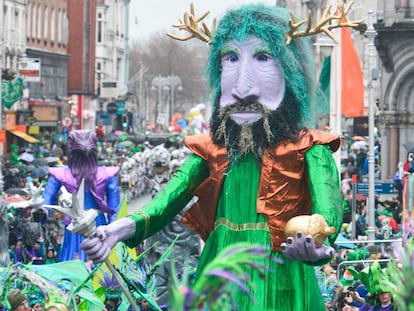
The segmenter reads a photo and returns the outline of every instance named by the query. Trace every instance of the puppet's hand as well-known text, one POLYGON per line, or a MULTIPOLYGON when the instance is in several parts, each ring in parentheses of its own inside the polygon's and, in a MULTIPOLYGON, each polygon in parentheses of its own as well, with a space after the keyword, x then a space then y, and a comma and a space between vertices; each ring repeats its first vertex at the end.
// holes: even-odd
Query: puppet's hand
POLYGON ((281 244, 283 254, 290 259, 294 259, 299 260, 305 262, 316 262, 320 260, 331 258, 336 254, 334 248, 323 245, 319 247, 315 246, 314 240, 311 235, 304 236, 301 231, 296 233, 296 238, 288 237, 287 242, 281 244))
POLYGON ((96 263, 104 261, 109 255, 113 247, 120 241, 126 240, 134 236, 135 232, 135 223, 131 218, 126 217, 116 221, 108 225, 103 226, 99 226, 96 230, 94 235, 90 238, 86 238, 80 245, 87 255, 91 259, 96 263))

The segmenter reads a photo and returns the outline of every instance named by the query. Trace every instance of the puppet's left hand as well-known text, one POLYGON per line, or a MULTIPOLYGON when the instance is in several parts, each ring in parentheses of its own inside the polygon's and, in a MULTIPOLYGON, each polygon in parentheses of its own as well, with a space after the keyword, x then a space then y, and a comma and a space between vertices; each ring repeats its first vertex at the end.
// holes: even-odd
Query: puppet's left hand
POLYGON ((332 258, 336 253, 334 248, 323 245, 316 248, 313 237, 310 235, 304 236, 303 232, 297 232, 296 238, 288 237, 287 242, 281 244, 283 254, 290 259, 300 260, 304 262, 318 262, 316 261, 332 258))

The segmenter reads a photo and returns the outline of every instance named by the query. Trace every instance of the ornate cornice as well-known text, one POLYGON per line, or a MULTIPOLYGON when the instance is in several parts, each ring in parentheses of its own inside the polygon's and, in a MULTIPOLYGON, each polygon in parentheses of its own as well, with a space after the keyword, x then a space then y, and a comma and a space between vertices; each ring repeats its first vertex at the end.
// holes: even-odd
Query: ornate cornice
POLYGON ((378 54, 386 71, 390 73, 394 71, 394 65, 395 65, 392 53, 391 52, 391 48, 394 42, 400 38, 414 38, 414 21, 405 21, 403 22, 398 22, 394 23, 390 26, 386 26, 385 23, 377 23, 374 25, 377 32, 377 35, 374 42, 378 52, 378 54))
POLYGON ((409 125, 414 127, 414 113, 409 112, 405 111, 401 112, 391 111, 380 111, 378 115, 378 120, 380 125, 384 126, 388 126, 405 127, 409 125))

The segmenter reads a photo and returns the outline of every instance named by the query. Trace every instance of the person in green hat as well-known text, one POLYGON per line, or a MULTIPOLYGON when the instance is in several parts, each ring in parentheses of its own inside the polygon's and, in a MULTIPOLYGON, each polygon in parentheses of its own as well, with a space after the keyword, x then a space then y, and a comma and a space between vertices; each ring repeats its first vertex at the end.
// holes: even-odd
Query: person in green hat
POLYGON ((386 268, 381 268, 380 262, 375 262, 371 265, 358 272, 352 267, 347 268, 357 280, 358 278, 366 287, 369 293, 365 303, 358 309, 361 311, 397 311, 398 308, 394 302, 392 293, 397 289, 391 280, 390 281, 389 273, 386 268))
POLYGON ((361 311, 397 311, 398 307, 394 304, 392 294, 390 291, 383 291, 385 292, 380 292, 375 295, 374 298, 374 303, 372 304, 365 304, 358 309, 361 311))
POLYGON ((17 289, 11 289, 7 295, 7 300, 9 304, 10 308, 10 311, 28 311, 33 310, 28 306, 28 301, 26 296, 21 290, 17 289))
POLYGON ((21 164, 21 161, 19 160, 18 153, 18 147, 16 145, 12 144, 10 147, 10 163, 12 166, 15 165, 21 164))

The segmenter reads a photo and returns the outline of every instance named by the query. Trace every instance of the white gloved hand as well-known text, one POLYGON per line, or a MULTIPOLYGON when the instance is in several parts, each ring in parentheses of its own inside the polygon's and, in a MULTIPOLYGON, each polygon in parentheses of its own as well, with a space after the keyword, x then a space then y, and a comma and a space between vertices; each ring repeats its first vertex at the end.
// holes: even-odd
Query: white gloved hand
POLYGON ((97 227, 95 234, 91 237, 87 238, 82 242, 80 246, 88 256, 91 259, 96 263, 103 262, 109 255, 112 249, 119 241, 123 241, 133 237, 136 231, 135 227, 135 223, 131 218, 125 217, 110 224, 97 227))

